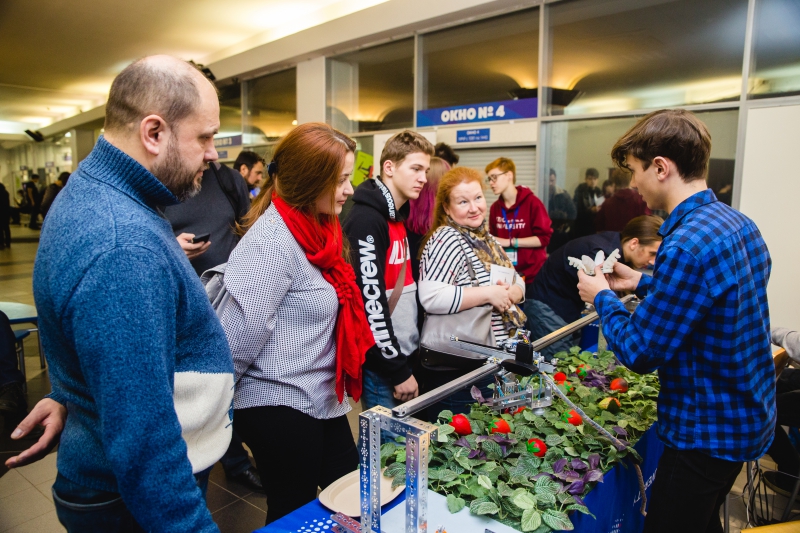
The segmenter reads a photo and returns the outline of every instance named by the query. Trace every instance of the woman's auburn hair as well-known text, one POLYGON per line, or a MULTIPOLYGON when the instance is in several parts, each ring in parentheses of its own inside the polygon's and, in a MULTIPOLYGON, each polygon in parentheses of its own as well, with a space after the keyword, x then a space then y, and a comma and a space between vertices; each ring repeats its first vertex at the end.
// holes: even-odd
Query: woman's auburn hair
POLYGON ((410 208, 410 214, 406 221, 406 227, 415 233, 425 235, 431 227, 433 220, 433 212, 440 179, 451 167, 445 160, 435 156, 430 159, 430 167, 426 174, 427 181, 423 187, 418 198, 409 200, 410 208))
POLYGON ((478 170, 467 167, 458 166, 448 171, 440 178, 436 198, 433 216, 433 222, 429 230, 420 245, 420 253, 424 250, 425 246, 433 234, 439 227, 448 225, 447 220, 448 216, 445 210, 445 205, 450 203, 452 190, 463 183, 477 182, 480 186, 482 191, 485 191, 485 183, 482 175, 478 170))
POLYGON ((324 123, 313 122, 303 124, 296 127, 283 137, 276 147, 272 160, 276 167, 274 176, 265 176, 265 184, 248 212, 237 226, 238 233, 243 236, 269 207, 274 192, 289 205, 305 212, 318 219, 319 215, 316 206, 318 200, 326 195, 330 195, 332 213, 335 206, 335 191, 344 166, 346 153, 355 152, 356 142, 345 134, 324 123))

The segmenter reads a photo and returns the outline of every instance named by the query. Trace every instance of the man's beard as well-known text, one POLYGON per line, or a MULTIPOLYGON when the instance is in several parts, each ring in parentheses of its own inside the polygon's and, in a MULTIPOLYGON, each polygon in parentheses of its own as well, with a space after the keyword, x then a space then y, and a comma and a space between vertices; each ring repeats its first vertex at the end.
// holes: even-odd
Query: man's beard
POLYGON ((198 194, 201 188, 201 179, 196 179, 198 168, 191 168, 182 160, 180 152, 175 143, 174 137, 171 137, 167 145, 167 152, 164 161, 158 164, 154 165, 152 173, 161 181, 164 186, 178 198, 181 202, 198 194))

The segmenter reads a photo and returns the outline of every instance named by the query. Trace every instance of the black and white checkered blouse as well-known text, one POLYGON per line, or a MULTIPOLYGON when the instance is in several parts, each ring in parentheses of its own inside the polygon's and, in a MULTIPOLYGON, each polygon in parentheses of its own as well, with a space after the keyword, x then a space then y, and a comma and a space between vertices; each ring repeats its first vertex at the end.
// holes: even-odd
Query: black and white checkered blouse
POLYGON ((223 281, 232 298, 223 312, 221 320, 233 354, 235 387, 234 408, 239 409, 257 406, 289 406, 320 420, 345 415, 350 409, 348 401, 339 404, 335 391, 336 347, 334 331, 338 308, 336 291, 323 277, 319 269, 307 260, 304 252, 292 235, 276 208, 272 204, 232 251, 223 281))

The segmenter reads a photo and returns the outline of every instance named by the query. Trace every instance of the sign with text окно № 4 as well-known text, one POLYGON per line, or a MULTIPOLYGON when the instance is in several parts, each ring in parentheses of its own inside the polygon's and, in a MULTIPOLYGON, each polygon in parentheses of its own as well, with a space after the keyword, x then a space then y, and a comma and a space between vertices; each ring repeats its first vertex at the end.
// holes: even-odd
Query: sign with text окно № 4
POLYGON ((417 127, 434 126, 453 124, 471 123, 504 120, 510 120, 537 117, 537 98, 522 99, 483 103, 424 110, 417 111, 417 127))

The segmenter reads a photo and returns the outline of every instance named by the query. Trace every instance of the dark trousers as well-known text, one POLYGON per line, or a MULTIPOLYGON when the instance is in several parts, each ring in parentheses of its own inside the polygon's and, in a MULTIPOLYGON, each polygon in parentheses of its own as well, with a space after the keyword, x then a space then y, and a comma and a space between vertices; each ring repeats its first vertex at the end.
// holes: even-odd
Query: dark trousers
POLYGON ((16 352, 16 342, 14 333, 7 315, 0 311, 0 386, 6 385, 10 383, 24 383, 24 378, 18 367, 18 360, 16 352))
POLYGON ((34 206, 31 211, 29 226, 29 228, 34 228, 38 226, 39 225, 39 221, 38 221, 40 210, 39 206, 34 206))
POLYGON ((242 440, 234 429, 232 433, 231 440, 229 447, 223 456, 220 461, 227 477, 234 477, 242 473, 247 470, 252 466, 248 455, 242 444, 242 440))
POLYGON ((800 475, 800 455, 790 441, 788 436, 781 426, 800 427, 800 370, 788 368, 782 372, 776 383, 776 396, 777 422, 773 443, 767 452, 777 465, 779 471, 795 476, 800 475))
POLYGON ((234 428, 252 452, 266 493, 268 506, 266 525, 316 499, 318 487, 323 489, 334 481, 358 468, 359 458, 346 415, 326 420, 317 419, 286 406, 261 406, 236 410, 234 416, 234 428))
POLYGON ((11 244, 11 237, 10 226, 8 217, 3 217, 0 220, 0 248, 9 247, 11 244))
POLYGON ((678 532, 685 533, 722 533, 723 529, 720 520, 719 510, 742 468, 742 462, 733 462, 715 458, 697 451, 677 450, 667 446, 659 462, 656 477, 651 488, 651 495, 644 527, 644 533, 678 532))

